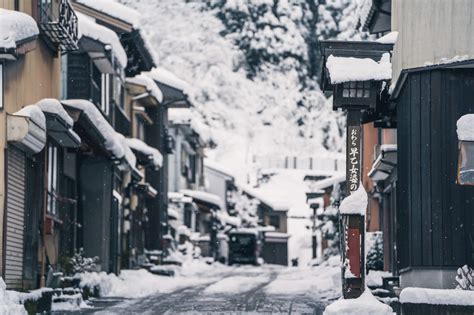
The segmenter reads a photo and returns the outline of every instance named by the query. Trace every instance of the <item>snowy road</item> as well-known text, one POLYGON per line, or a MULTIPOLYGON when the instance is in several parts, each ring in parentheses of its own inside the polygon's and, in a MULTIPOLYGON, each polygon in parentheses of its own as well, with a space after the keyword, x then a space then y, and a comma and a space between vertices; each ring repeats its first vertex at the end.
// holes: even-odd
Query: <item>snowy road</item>
MULTIPOLYGON (((173 290, 153 294, 139 298, 127 299, 112 297, 95 300, 92 307, 72 314, 206 314, 214 313, 223 314, 321 314, 328 302, 338 297, 339 275, 334 268, 285 268, 277 266, 267 266, 257 267, 244 266, 220 268, 212 272, 204 272, 197 275, 200 281, 192 281, 183 286, 179 285, 173 290)), ((176 282, 183 281, 176 277, 176 282)))

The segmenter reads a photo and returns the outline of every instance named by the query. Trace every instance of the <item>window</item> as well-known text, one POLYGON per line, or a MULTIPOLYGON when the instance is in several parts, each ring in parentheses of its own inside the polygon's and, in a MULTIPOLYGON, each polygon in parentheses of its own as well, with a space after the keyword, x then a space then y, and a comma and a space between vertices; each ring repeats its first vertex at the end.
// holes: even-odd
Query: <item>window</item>
POLYGON ((0 63, 0 109, 3 109, 4 91, 4 85, 3 83, 4 79, 3 74, 4 70, 3 65, 4 64, 0 63))
POLYGON ((369 98, 370 96, 370 81, 354 81, 350 82, 347 82, 343 83, 343 97, 358 98, 369 98))
POLYGON ((47 159, 48 164, 47 173, 48 178, 47 185, 47 212, 53 215, 57 215, 57 194, 58 172, 58 148, 54 144, 50 143, 48 144, 47 159))
POLYGON ((270 225, 275 227, 275 229, 279 229, 280 227, 280 217, 277 215, 270 215, 269 220, 270 218, 270 225))
POLYGON ((123 109, 124 107, 124 93, 121 76, 115 75, 114 80, 113 98, 116 105, 123 109))
POLYGON ((458 170, 457 183, 461 185, 474 185, 474 141, 459 141, 459 157, 458 170))
POLYGON ((110 91, 110 75, 106 73, 102 73, 101 76, 101 109, 107 116, 109 113, 110 91))

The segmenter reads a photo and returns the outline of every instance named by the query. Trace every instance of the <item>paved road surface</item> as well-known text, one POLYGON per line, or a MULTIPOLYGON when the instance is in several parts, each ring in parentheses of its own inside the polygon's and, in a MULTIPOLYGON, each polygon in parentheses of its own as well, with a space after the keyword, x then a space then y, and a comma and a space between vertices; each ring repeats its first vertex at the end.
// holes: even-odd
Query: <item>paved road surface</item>
POLYGON ((204 274, 203 277, 210 277, 207 284, 181 288, 171 293, 160 293, 140 299, 130 299, 110 298, 98 299, 93 302, 94 309, 84 309, 80 312, 76 312, 72 314, 322 314, 324 308, 334 296, 326 297, 322 293, 302 292, 297 292, 295 286, 300 285, 300 279, 291 274, 287 275, 289 269, 283 268, 266 266, 257 268, 237 267, 218 274, 204 274))

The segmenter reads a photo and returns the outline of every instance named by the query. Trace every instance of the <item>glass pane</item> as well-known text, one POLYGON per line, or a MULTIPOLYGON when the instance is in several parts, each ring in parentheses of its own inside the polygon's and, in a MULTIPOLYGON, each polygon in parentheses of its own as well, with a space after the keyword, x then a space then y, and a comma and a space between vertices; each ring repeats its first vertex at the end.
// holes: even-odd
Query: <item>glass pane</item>
POLYGON ((356 97, 356 89, 350 89, 350 97, 356 97))
POLYGON ((474 185, 474 142, 468 141, 461 141, 460 144, 459 155, 458 178, 457 182, 461 185, 474 185))
POLYGON ((358 98, 362 98, 363 96, 364 90, 360 89, 358 89, 357 92, 357 96, 358 98))
POLYGON ((357 87, 358 89, 362 89, 364 85, 364 82, 362 81, 357 81, 357 87))
POLYGON ((365 81, 364 84, 364 88, 369 89, 370 89, 370 81, 365 81))
POLYGON ((364 89, 364 98, 369 98, 370 96, 370 90, 368 89, 364 89))
POLYGON ((343 89, 343 97, 349 97, 349 89, 343 89))
POLYGON ((356 88, 356 83, 357 82, 353 81, 351 82, 350 83, 350 87, 352 88, 356 88))
POLYGON ((344 82, 343 85, 344 88, 349 88, 349 82, 344 82))

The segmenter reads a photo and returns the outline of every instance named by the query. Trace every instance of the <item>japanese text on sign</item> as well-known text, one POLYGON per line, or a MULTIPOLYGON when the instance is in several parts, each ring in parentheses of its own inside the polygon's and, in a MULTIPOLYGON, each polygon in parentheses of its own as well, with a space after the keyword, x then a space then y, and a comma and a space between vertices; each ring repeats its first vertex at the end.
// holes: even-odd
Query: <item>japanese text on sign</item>
POLYGON ((349 126, 348 129, 347 142, 348 140, 347 161, 347 180, 349 189, 351 192, 357 190, 360 182, 360 126, 349 126))

